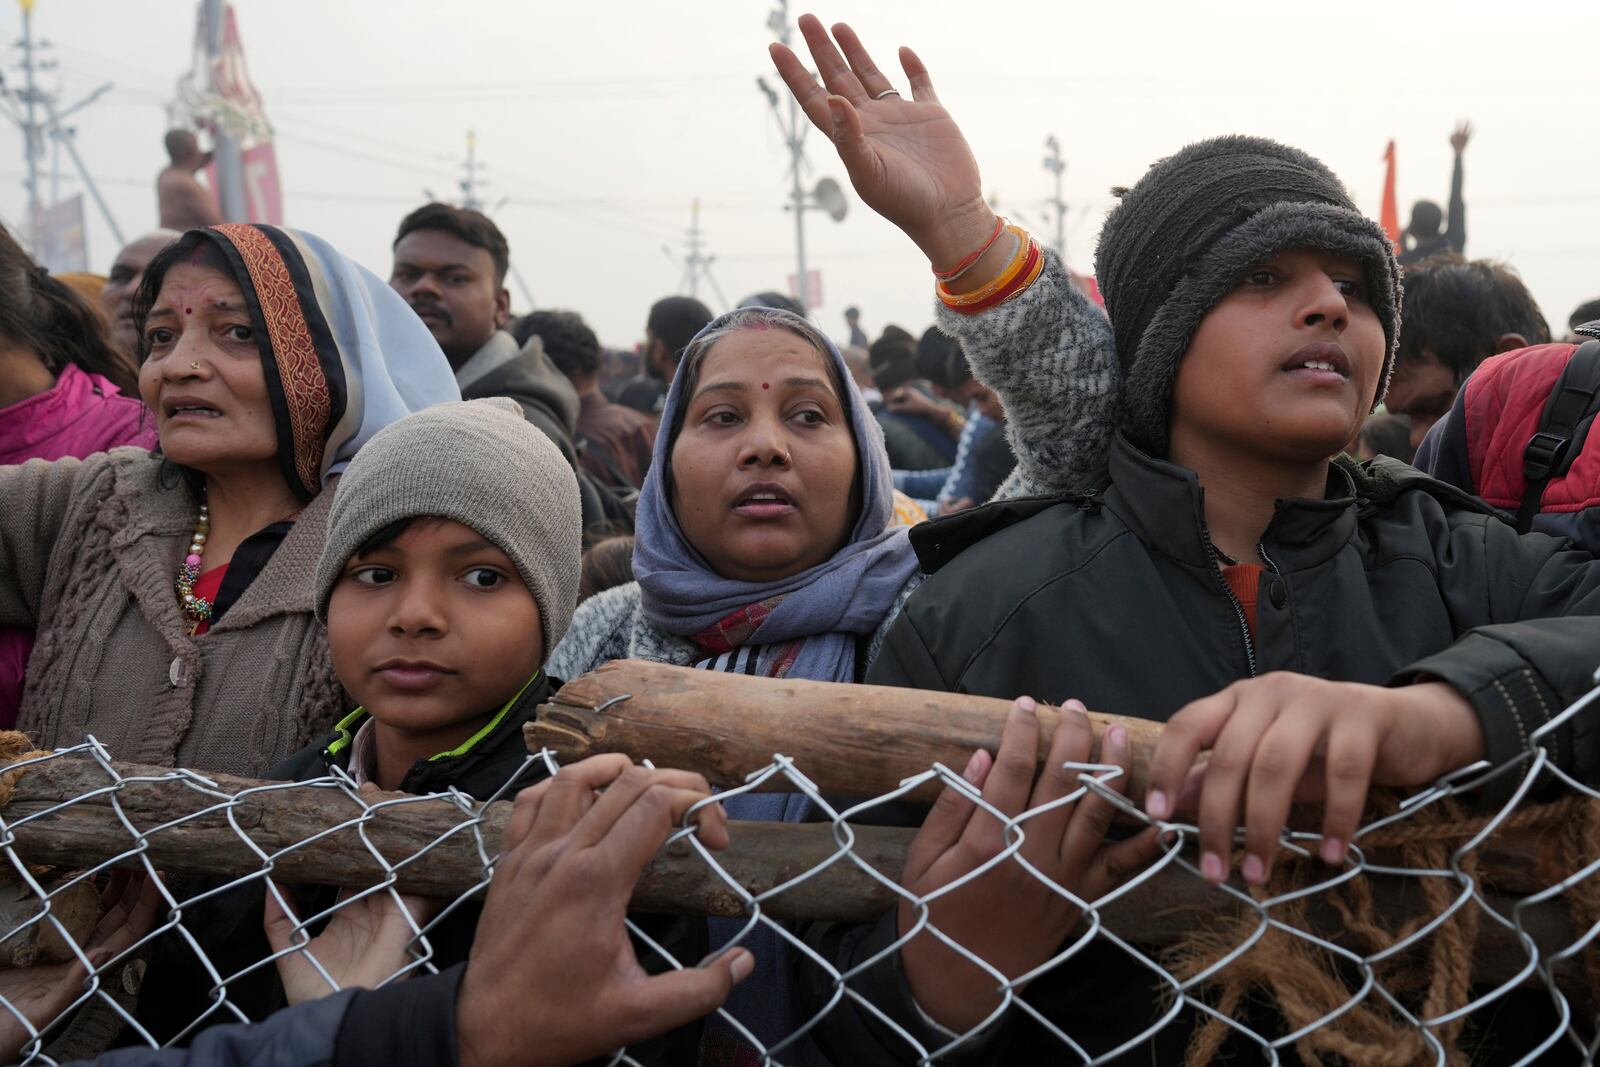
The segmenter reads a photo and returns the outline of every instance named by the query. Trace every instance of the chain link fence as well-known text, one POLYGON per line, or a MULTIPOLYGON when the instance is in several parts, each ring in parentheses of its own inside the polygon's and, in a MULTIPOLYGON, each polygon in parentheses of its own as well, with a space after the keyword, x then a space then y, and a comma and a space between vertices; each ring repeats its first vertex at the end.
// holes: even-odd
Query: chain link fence
MULTIPOLYGON (((1597 935, 1600 931, 1600 792, 1554 766, 1546 739, 1565 721, 1600 715, 1600 687, 1529 737, 1526 751, 1504 766, 1470 766, 1416 795, 1376 803, 1341 868, 1316 861, 1317 835, 1290 829, 1268 886, 1212 885, 1199 875, 1192 824, 1154 823, 1108 784, 1122 771, 1096 762, 1072 765, 1079 786, 1057 806, 1095 792, 1117 807, 1119 833, 1159 825, 1160 856, 1096 901, 1051 886, 1084 920, 1045 964, 1009 977, 929 922, 933 899, 1011 864, 1048 881, 1019 851, 1042 807, 1012 818, 987 806, 951 760, 936 759, 872 795, 843 788, 826 729, 792 729, 788 751, 730 770, 731 751, 763 743, 759 724, 729 750, 726 732, 665 707, 701 762, 652 751, 649 729, 624 729, 618 703, 645 707, 653 680, 622 673, 581 701, 615 733, 599 747, 706 772, 725 799, 776 791, 809 800, 809 822, 732 822, 730 848, 713 854, 686 827, 672 838, 636 887, 631 931, 651 966, 686 967, 737 943, 773 960, 757 977, 772 999, 760 1024, 726 1009, 706 1024, 770 1064, 818 1063, 819 1050, 870 1032, 884 1057, 909 1063, 993 1059, 1019 1025, 1059 1063, 1102 1062, 1165 1037, 1192 1064, 1243 1047, 1267 1062, 1373 1063, 1592 1062, 1596 1052, 1597 935), (983 1022, 959 1033, 877 998, 871 976, 905 939, 926 932, 993 977, 1001 1001, 983 1022), (938 893, 918 898, 898 884, 916 813, 943 786, 963 791, 1004 827, 1004 849, 938 893), (830 951, 827 932, 870 926, 898 908, 911 919, 864 959, 830 951), (1148 990, 1149 1019, 1129 1019, 1111 1048, 1075 1030, 1075 1022, 1124 1010, 1128 982, 1148 990), (1051 982, 1072 990, 1072 1011, 1062 1014, 1037 993, 1051 982), (711 916, 673 921, 697 936, 675 941, 653 915, 711 916)), ((183 1044, 202 1027, 257 1018, 292 999, 431 973, 464 956, 509 806, 454 793, 423 797, 364 791, 339 772, 306 782, 266 782, 122 763, 92 738, 54 753, 11 751, 0 785, 0 1052, 23 1064, 57 1063, 119 1044, 183 1044), (352 938, 367 947, 362 971, 343 966, 352 938)), ((552 772, 579 754, 570 743, 542 744, 528 759, 552 772)), ((559 706, 529 730, 530 746, 563 729, 559 706)), ((621 1049, 612 1063, 649 1062, 621 1049)), ((943 739, 953 756, 966 739, 943 739)), ((796 714, 780 699, 773 715, 796 714)))

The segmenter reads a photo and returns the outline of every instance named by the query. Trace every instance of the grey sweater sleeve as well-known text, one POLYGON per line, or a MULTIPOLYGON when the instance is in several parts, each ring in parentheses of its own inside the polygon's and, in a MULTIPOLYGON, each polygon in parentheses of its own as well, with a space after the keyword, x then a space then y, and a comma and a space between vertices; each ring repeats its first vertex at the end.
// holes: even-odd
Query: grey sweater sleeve
POLYGON ((80 483, 102 469, 105 461, 98 458, 92 468, 79 459, 69 458, 50 462, 35 459, 19 465, 0 466, 0 501, 6 502, 0 510, 0 626, 34 629, 38 622, 51 554, 65 527, 80 483))
POLYGON ((1054 253, 1046 249, 1044 270, 1031 287, 1002 305, 972 316, 955 313, 936 301, 937 326, 960 342, 972 366, 974 377, 997 392, 1008 415, 1007 433, 1017 458, 1017 471, 998 495, 1032 495, 1086 491, 1097 487, 1105 473, 1120 380, 1112 331, 1106 315, 1074 285, 1068 271, 1054 253))

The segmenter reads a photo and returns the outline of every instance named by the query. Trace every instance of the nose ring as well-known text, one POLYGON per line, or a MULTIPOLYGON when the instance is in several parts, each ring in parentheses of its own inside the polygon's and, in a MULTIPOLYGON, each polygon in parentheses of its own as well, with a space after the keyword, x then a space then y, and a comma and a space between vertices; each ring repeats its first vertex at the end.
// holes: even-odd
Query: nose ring
POLYGON ((190 364, 190 369, 193 371, 197 371, 201 368, 198 362, 192 361, 190 364))

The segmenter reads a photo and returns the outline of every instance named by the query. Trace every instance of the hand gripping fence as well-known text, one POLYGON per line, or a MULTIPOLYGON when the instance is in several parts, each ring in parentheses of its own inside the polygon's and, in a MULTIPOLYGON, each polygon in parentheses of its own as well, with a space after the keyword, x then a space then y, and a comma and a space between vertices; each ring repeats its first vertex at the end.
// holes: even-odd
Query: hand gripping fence
MULTIPOLYGON (((1011 817, 987 805, 957 771, 976 747, 996 748, 1009 703, 960 695, 759 679, 622 661, 568 683, 526 728, 531 764, 549 769, 604 751, 703 773, 724 799, 774 791, 808 798, 810 822, 731 822, 729 848, 710 853, 684 823, 635 886, 630 927, 648 967, 687 967, 738 942, 771 959, 761 1021, 733 1005, 706 1021, 701 1063, 720 1035, 751 1047, 764 1064, 828 1063, 819 1049, 848 1049, 835 1063, 1023 1062, 1004 1051, 1021 1028, 1058 1063, 1105 1062, 1176 1032, 1177 1059, 1203 1065, 1223 1050, 1255 1050, 1261 1062, 1444 1064, 1478 1062, 1486 1040, 1506 1063, 1593 1062, 1600 969, 1600 792, 1554 765, 1552 735, 1563 725, 1600 716, 1600 685, 1529 736, 1526 749, 1506 764, 1470 766, 1409 797, 1375 796, 1342 868, 1315 859, 1319 836, 1291 824, 1268 886, 1210 885, 1198 873, 1193 824, 1153 821, 1109 785, 1121 770, 1094 762, 1070 766, 1078 788, 1055 802, 1011 817), (932 923, 930 904, 1009 863, 1083 912, 1053 957, 1024 974, 1007 975, 932 923), (1116 806, 1116 835, 1159 826, 1160 854, 1097 900, 1079 900, 1020 853, 1032 819, 1094 791, 1116 806), (945 1028, 877 980, 900 945, 925 931, 989 974, 1001 999, 985 1020, 961 1033, 945 1028), (898 884, 920 810, 946 787, 963 791, 1003 827, 1004 848, 964 876, 921 898, 898 884), (1142 985, 1148 1018, 1127 1020, 1114 1048, 1080 1031, 1080 1023, 1129 1000, 1105 975, 1142 985), (650 932, 657 913, 713 917, 695 958, 679 958, 650 932), (879 946, 842 954, 826 931, 877 925, 898 908, 905 919, 879 946), (1076 998, 1068 1019, 1037 991, 1053 982, 1076 998)), ((0 738, 0 1054, 33 1065, 92 1055, 109 1045, 185 1044, 200 1028, 261 1017, 260 989, 290 971, 302 997, 438 971, 450 924, 482 902, 510 805, 450 793, 426 797, 362 791, 340 772, 305 782, 274 782, 119 762, 94 739, 53 752, 34 751, 14 733, 0 738), (354 976, 320 959, 311 938, 344 922, 360 933, 361 908, 407 895, 431 898, 432 907, 408 912, 389 953, 354 976), (285 908, 282 946, 241 959, 200 920, 214 900, 249 889, 285 908), (176 1000, 161 976, 175 974, 196 990, 192 1015, 151 1023, 176 1000), (295 886, 345 887, 311 911, 292 900, 295 886)), ((1114 720, 1128 727, 1132 757, 1128 796, 1143 797, 1145 767, 1161 724, 1091 714, 1097 734, 1114 720)), ((1058 716, 1041 708, 1041 763, 1058 716)), ((611 1063, 648 1063, 622 1048, 611 1063)))

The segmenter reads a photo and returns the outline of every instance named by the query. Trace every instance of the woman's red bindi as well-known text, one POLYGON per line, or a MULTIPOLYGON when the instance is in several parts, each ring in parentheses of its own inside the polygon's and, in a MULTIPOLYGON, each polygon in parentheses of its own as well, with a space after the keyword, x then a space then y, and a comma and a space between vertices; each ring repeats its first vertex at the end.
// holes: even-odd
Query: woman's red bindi
POLYGON ((769 383, 762 383, 762 388, 765 390, 770 388, 769 383))

